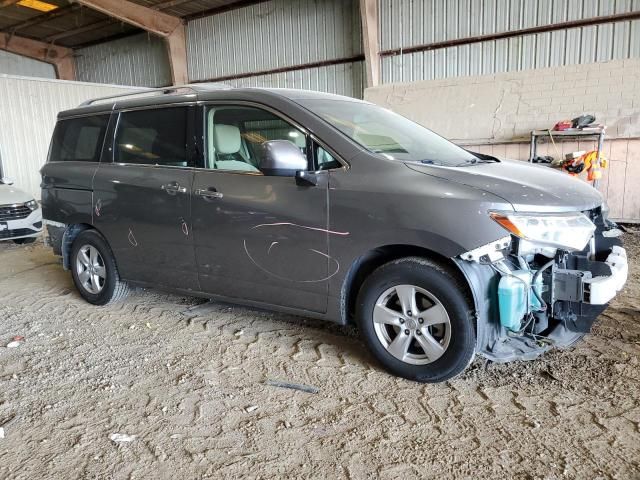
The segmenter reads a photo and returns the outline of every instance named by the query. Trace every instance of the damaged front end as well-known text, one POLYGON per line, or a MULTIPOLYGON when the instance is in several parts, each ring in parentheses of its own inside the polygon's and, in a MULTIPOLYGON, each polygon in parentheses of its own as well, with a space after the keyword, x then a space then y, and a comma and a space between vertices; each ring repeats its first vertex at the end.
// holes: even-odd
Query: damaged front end
POLYGON ((573 214, 543 215, 492 212, 491 217, 506 229, 508 235, 491 243, 467 252, 454 259, 468 280, 474 295, 477 319, 477 351, 494 362, 534 359, 552 347, 568 347, 589 332, 595 320, 626 282, 628 270, 626 254, 619 237, 621 232, 614 223, 607 220, 605 211, 600 207, 587 212, 573 214))

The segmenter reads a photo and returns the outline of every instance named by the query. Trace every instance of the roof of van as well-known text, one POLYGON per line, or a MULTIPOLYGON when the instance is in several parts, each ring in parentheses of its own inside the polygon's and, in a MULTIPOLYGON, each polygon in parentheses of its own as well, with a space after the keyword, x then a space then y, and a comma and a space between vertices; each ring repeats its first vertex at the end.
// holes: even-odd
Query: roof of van
POLYGON ((75 108, 60 112, 57 118, 65 118, 79 115, 107 113, 111 111, 135 107, 168 105, 188 102, 212 100, 251 100, 258 101, 267 97, 276 97, 288 99, 294 102, 311 99, 363 102, 354 98, 333 94, 308 90, 281 88, 235 88, 224 85, 205 83, 192 84, 134 91, 123 94, 88 100, 75 108))

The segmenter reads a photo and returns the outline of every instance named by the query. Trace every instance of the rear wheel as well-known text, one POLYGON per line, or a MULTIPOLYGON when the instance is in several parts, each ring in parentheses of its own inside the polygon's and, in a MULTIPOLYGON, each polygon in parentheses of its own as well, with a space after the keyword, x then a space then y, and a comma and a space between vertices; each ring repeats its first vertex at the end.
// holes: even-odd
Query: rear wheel
POLYGON ((360 330, 369 348, 378 361, 393 374, 419 382, 439 382, 447 380, 461 373, 473 359, 475 350, 475 331, 472 305, 468 297, 466 285, 449 269, 427 259, 412 257, 393 261, 379 268, 365 281, 358 298, 357 319, 360 330))
POLYGON ((71 263, 72 275, 75 285, 82 297, 89 302, 96 305, 103 305, 120 300, 128 294, 128 285, 120 279, 112 252, 104 238, 96 230, 87 230, 80 233, 74 241, 71 254, 71 263))

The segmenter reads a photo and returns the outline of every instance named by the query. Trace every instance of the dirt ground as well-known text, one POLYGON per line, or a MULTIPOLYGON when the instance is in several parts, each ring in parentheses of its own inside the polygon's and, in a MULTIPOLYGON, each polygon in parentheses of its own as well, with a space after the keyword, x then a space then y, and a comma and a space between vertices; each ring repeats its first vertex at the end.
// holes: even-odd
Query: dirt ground
POLYGON ((26 338, 18 348, 0 348, 0 424, 5 430, 0 442, 0 478, 42 479, 47 478, 284 478, 513 478, 517 479, 608 478, 623 479, 640 478, 640 234, 625 236, 633 270, 626 288, 603 315, 594 332, 572 350, 553 352, 536 361, 499 365, 476 360, 463 376, 441 385, 423 385, 395 378, 382 371, 365 351, 354 330, 310 320, 151 291, 136 291, 123 303, 108 307, 93 307, 82 300, 56 258, 41 245, 22 247, 6 243, 0 244, 0 346, 7 345, 16 334, 26 338), (309 393, 268 385, 270 379, 315 386, 319 393, 309 393), (132 442, 117 443, 109 439, 114 432, 135 436, 132 442))

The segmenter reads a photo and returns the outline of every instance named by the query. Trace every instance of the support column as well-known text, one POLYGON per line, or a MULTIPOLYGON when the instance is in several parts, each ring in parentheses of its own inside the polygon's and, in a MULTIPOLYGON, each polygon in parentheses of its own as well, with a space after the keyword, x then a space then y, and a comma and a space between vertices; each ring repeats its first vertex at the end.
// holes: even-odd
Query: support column
POLYGON ((179 25, 166 39, 167 47, 169 55, 170 61, 172 79, 173 85, 189 84, 187 65, 187 55, 185 33, 184 25, 179 25))
POLYGON ((380 49, 378 27, 378 9, 377 0, 360 0, 360 7, 363 36, 363 42, 365 58, 367 81, 367 86, 371 87, 379 85, 380 81, 380 71, 381 65, 380 49))

